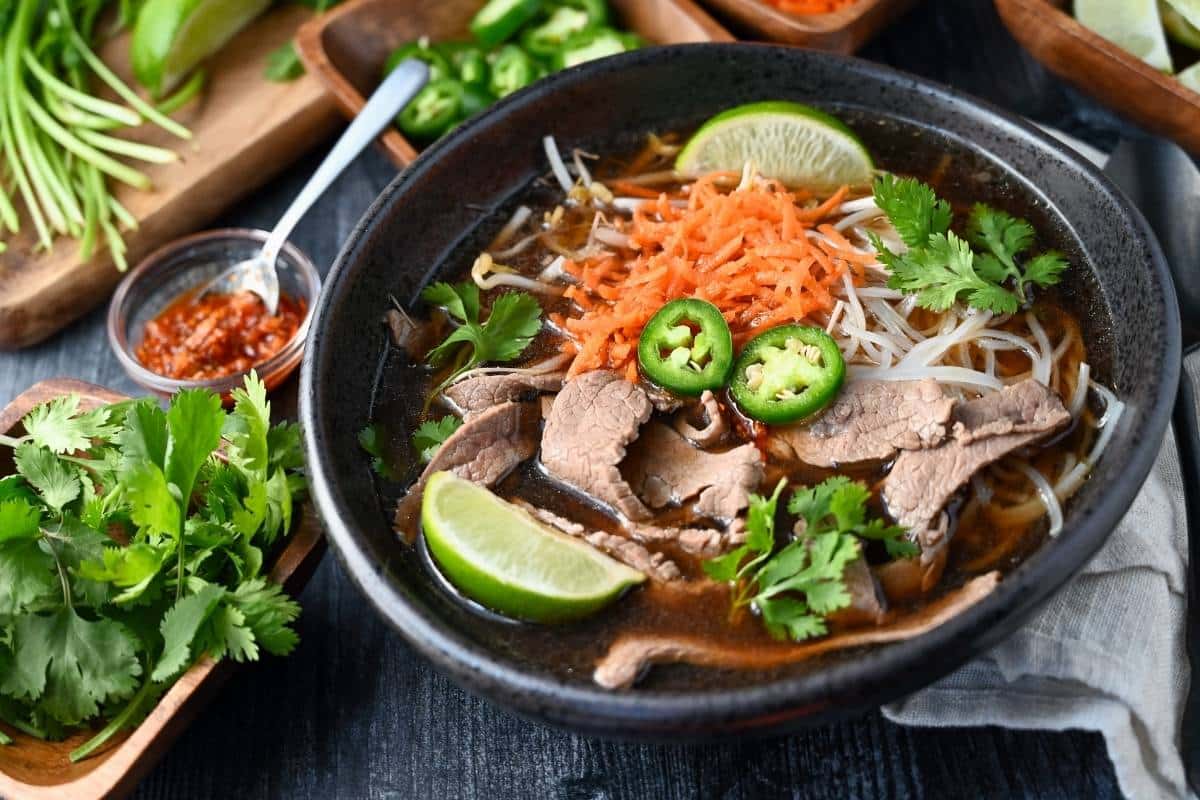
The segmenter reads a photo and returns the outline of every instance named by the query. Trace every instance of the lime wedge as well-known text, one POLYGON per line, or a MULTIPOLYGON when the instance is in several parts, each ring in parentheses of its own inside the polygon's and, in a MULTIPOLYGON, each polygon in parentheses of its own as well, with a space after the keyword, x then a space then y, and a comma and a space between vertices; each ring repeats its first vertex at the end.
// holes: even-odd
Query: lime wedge
POLYGON ((437 472, 427 481, 422 504, 422 522, 427 545, 445 576, 463 593, 487 607, 511 617, 538 622, 559 622, 583 617, 614 601, 625 589, 644 580, 645 576, 597 551, 589 545, 543 525, 524 510, 501 499, 488 490, 448 472, 437 472))
POLYGON ((826 113, 802 104, 783 101, 769 101, 749 104, 730 109, 711 118, 692 136, 677 157, 675 170, 692 177, 715 171, 740 171, 751 161, 761 174, 792 186, 820 189, 834 188, 845 184, 864 185, 872 182, 874 167, 872 158, 858 137, 841 121, 826 113))
POLYGON ((270 5, 271 0, 148 0, 138 13, 129 50, 135 78, 156 97, 161 97, 177 85, 200 62, 217 51, 270 5))
POLYGON ((1174 41, 1180 44, 1193 49, 1200 49, 1200 4, 1200 0, 1159 0, 1160 10, 1164 27, 1167 35, 1174 41))
POLYGON ((1198 62, 1177 74, 1176 77, 1185 87, 1195 92, 1200 93, 1200 62, 1198 62))
POLYGON ((1075 15, 1080 23, 1157 69, 1166 72, 1173 72, 1171 57, 1167 45, 1158 6, 1158 0, 1075 0, 1075 15))

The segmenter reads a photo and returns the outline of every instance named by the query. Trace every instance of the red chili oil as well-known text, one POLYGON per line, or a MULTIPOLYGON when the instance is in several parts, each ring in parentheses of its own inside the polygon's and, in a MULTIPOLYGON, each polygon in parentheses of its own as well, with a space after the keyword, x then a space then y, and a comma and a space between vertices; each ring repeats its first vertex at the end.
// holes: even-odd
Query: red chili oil
POLYGON ((146 324, 142 338, 135 351, 139 363, 155 373, 178 380, 206 380, 244 372, 278 354, 295 335, 306 313, 305 301, 281 295, 276 316, 271 316, 261 298, 252 293, 210 294, 196 300, 196 289, 175 298, 158 316, 146 324))

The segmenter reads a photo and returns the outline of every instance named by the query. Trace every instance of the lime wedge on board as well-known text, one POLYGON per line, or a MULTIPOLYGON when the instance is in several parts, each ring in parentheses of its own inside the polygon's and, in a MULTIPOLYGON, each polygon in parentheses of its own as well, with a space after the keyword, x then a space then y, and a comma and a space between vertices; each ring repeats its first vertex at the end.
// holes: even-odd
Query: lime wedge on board
POLYGON ((1166 72, 1172 72, 1173 68, 1170 54, 1168 50, 1157 0, 1075 0, 1075 16, 1080 23, 1157 69, 1166 72))
POLYGON ((1193 49, 1200 49, 1200 4, 1200 0, 1159 0, 1161 16, 1166 33, 1173 41, 1193 49))
POLYGON ((829 114, 802 104, 784 101, 766 101, 735 107, 712 117, 692 136, 677 157, 675 170, 692 177, 715 171, 741 171, 747 162, 753 162, 760 174, 792 186, 825 189, 841 186, 869 184, 873 178, 874 164, 869 152, 855 134, 842 122, 829 114))
POLYGON ((272 0, 148 0, 138 13, 130 47, 130 55, 135 78, 157 98, 172 90, 200 62, 220 49, 242 29, 268 8, 272 0))
POLYGON ((645 580, 645 576, 596 550, 589 545, 543 525, 524 510, 501 499, 487 489, 447 472, 436 472, 427 482, 422 503, 422 523, 426 542, 435 561, 452 584, 469 597, 494 610, 511 617, 538 622, 558 622, 584 617, 613 601, 629 587, 645 580))

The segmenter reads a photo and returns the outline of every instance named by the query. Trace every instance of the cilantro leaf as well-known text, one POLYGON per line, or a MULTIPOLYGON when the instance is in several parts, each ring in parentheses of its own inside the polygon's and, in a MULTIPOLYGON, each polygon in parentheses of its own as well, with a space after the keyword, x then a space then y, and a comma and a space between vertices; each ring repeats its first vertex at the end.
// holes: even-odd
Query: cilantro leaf
POLYGON ((1040 254, 1028 261, 1024 267, 1024 281, 1045 288, 1056 284, 1060 281, 1062 272, 1068 267, 1068 263, 1061 253, 1051 250, 1040 254))
POLYGON ((193 649, 194 641, 201 627, 214 612, 227 591, 220 586, 209 584, 193 594, 180 598, 163 618, 161 628, 164 644, 164 649, 151 675, 152 679, 157 682, 173 679, 191 664, 196 653, 193 649))
POLYGON ((709 577, 718 581, 734 581, 752 571, 768 557, 775 548, 775 520, 778 500, 786 484, 786 479, 781 479, 771 496, 766 498, 757 494, 751 494, 746 525, 747 532, 746 543, 722 556, 703 562, 702 568, 709 577), (747 556, 752 556, 751 560, 742 565, 747 556))
POLYGON ((40 547, 36 539, 11 540, 0 546, 0 617, 14 615, 43 598, 49 597, 61 592, 52 556, 40 547))
POLYGON ((125 426, 117 436, 117 441, 124 464, 129 468, 148 463, 162 468, 165 464, 165 458, 167 446, 167 426, 166 415, 156 402, 149 398, 130 405, 125 418, 125 426))
POLYGON ((14 498, 8 500, 0 501, 0 546, 6 542, 21 539, 37 539, 40 527, 40 512, 26 500, 21 498, 14 498))
POLYGON ((24 417, 23 422, 28 438, 35 444, 56 453, 67 453, 91 448, 93 439, 110 439, 117 431, 117 426, 108 423, 110 413, 108 408, 100 407, 88 412, 79 412, 79 395, 72 394, 59 397, 37 406, 24 417))
POLYGON ((164 473, 168 482, 176 487, 184 503, 191 497, 195 479, 201 467, 220 443, 225 414, 222 409, 220 397, 214 393, 202 390, 183 390, 175 396, 166 415, 168 434, 164 473))
POLYGON ((982 203, 978 203, 973 206, 968 225, 968 232, 967 236, 971 243, 982 250, 987 250, 1004 265, 1010 277, 1020 278, 1020 271, 1015 262, 1015 257, 1032 246, 1036 234, 1032 225, 1027 221, 1013 217, 1007 213, 990 207, 982 203))
POLYGON ((422 463, 429 463, 443 444, 462 424, 462 420, 455 416, 451 415, 435 420, 427 420, 418 427, 412 438, 413 444, 419 453, 422 463))
POLYGON ((56 721, 70 727, 97 715, 100 704, 129 697, 136 690, 142 670, 137 654, 137 642, 123 626, 111 620, 87 621, 70 608, 64 608, 49 616, 26 614, 17 619, 14 628, 14 673, 5 678, 0 690, 15 697, 38 698, 40 708, 56 721))
POLYGON ((264 74, 267 79, 276 82, 289 82, 299 77, 306 72, 294 45, 290 40, 268 54, 264 74))
POLYGON ((198 630, 195 645, 196 652, 203 652, 215 659, 231 657, 238 662, 258 659, 258 649, 253 633, 246 624, 245 615, 235 607, 221 603, 198 630))
POLYGON ((944 200, 938 198, 931 187, 913 178, 899 178, 889 173, 878 177, 873 186, 875 202, 887 215, 903 241, 910 248, 923 247, 932 235, 948 233, 952 217, 950 205, 944 200))
POLYGON ((175 549, 169 544, 154 546, 147 542, 136 542, 124 547, 107 547, 102 550, 101 560, 84 560, 76 570, 81 577, 94 581, 108 583, 123 590, 112 601, 118 604, 130 603, 141 598, 175 549))
POLYGON ((267 651, 275 655, 287 655, 293 650, 299 639, 288 625, 300 615, 300 606, 283 592, 278 584, 268 583, 263 577, 240 584, 233 594, 232 601, 245 616, 247 626, 253 631, 256 641, 267 651))
POLYGON ((14 450, 14 458, 18 471, 39 494, 44 502, 60 514, 65 506, 80 496, 81 488, 78 472, 57 458, 53 452, 29 440, 21 444, 14 450))
POLYGON ((892 271, 888 284, 891 288, 918 295, 918 304, 931 310, 943 311, 949 308, 964 294, 968 303, 975 307, 1000 313, 1014 313, 1019 305, 1016 296, 1002 287, 984 280, 974 269, 974 255, 968 242, 951 232, 931 236, 926 247, 911 249, 902 256, 890 256, 886 263, 892 271))
POLYGON ((130 509, 130 516, 134 523, 150 532, 174 537, 178 535, 181 527, 180 507, 175 494, 171 490, 161 469, 147 463, 126 474, 124 480, 125 493, 130 509))
POLYGON ((225 419, 224 434, 229 443, 227 453, 229 460, 250 474, 265 480, 268 466, 268 433, 270 426, 270 405, 266 398, 266 387, 254 371, 246 377, 244 389, 235 389, 231 394, 235 402, 233 413, 225 419))
POLYGON ((446 339, 427 354, 427 362, 436 365, 446 363, 457 351, 460 344, 470 344, 471 356, 456 369, 447 382, 463 372, 485 362, 512 361, 523 352, 541 328, 541 307, 535 298, 524 292, 505 293, 496 299, 486 322, 479 323, 480 300, 478 287, 472 281, 454 285, 438 282, 424 289, 422 296, 427 302, 444 307, 450 315, 461 323, 446 339))

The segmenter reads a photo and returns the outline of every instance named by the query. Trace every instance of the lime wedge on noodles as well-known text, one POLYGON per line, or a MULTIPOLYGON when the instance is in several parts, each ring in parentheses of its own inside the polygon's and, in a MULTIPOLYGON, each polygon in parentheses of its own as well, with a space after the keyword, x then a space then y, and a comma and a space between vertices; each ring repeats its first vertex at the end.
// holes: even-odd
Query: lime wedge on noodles
POLYGON ((787 185, 821 189, 845 185, 864 185, 872 182, 874 166, 872 158, 858 137, 842 122, 829 114, 802 104, 783 101, 766 101, 735 107, 711 118, 692 136, 677 157, 676 170, 692 177, 715 171, 740 171, 751 161, 763 176, 776 179, 787 185))
POLYGON ((1160 71, 1173 72, 1173 67, 1161 21, 1157 0, 1075 0, 1075 16, 1082 24, 1160 71))
POLYGON ((270 0, 148 0, 138 13, 130 47, 130 56, 135 78, 156 97, 161 97, 177 85, 199 63, 217 51, 270 5, 270 0))
POLYGON ((448 472, 437 472, 427 481, 422 503, 422 522, 427 545, 445 576, 463 593, 491 609, 515 618, 539 622, 555 622, 581 618, 607 605, 629 587, 646 579, 641 573, 614 560, 581 541, 543 525, 524 510, 501 499, 488 490, 448 472))
POLYGON ((1200 49, 1200 4, 1200 0, 1159 0, 1160 10, 1162 20, 1167 36, 1177 43, 1193 49, 1200 49))

